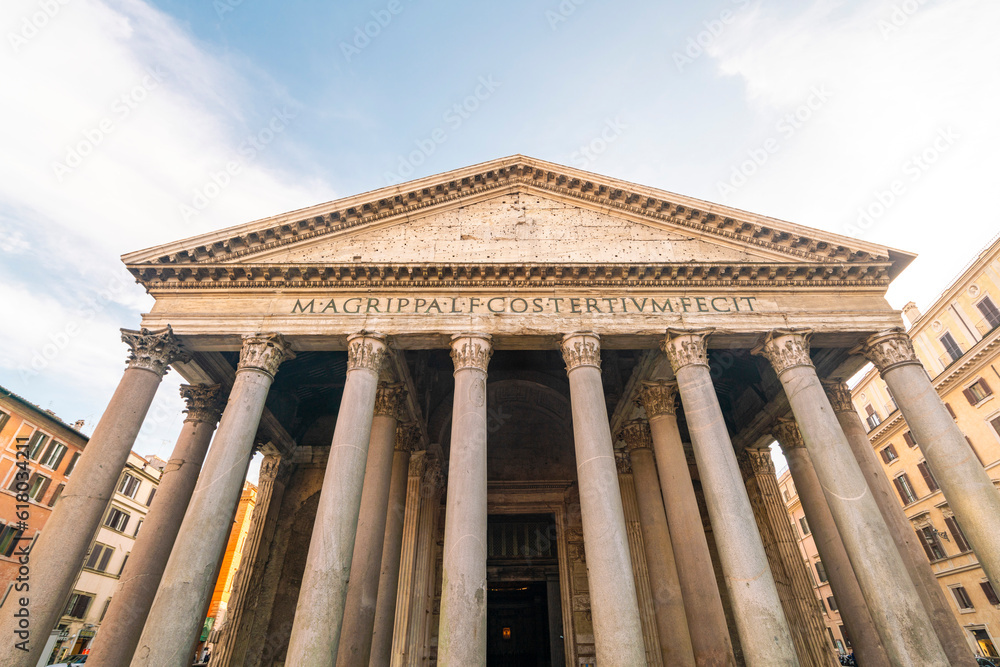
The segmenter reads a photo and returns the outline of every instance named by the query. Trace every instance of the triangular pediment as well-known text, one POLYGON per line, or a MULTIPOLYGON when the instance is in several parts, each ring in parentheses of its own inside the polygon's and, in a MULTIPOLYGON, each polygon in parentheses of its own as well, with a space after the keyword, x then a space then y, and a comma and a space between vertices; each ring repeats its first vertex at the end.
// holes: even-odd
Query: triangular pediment
POLYGON ((521 156, 514 156, 374 191, 129 254, 123 257, 131 272, 148 287, 195 283, 213 286, 235 281, 243 285, 339 283, 346 279, 368 281, 475 279, 503 275, 514 281, 570 276, 591 280, 827 281, 888 283, 914 256, 875 244, 521 156))

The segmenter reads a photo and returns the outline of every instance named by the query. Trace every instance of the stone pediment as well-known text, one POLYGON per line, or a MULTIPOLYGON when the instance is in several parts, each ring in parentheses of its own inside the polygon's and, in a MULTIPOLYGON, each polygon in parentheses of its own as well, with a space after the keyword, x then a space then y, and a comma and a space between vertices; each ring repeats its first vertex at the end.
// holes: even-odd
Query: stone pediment
POLYGON ((752 284, 887 284, 914 256, 881 246, 521 156, 513 156, 125 255, 127 267, 148 289, 184 287, 349 285, 535 282, 558 284, 609 284, 624 282, 660 285, 700 282, 752 284))

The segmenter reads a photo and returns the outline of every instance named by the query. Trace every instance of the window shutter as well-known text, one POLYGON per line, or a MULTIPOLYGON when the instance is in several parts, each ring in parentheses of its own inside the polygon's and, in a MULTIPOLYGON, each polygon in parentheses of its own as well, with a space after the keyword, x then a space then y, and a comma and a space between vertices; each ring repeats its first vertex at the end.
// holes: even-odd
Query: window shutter
POLYGON ((910 431, 906 431, 903 435, 904 440, 909 447, 912 448, 916 446, 916 443, 910 431))
POLYGON ((904 505, 908 505, 910 501, 909 500, 905 490, 899 478, 898 477, 893 479, 893 483, 901 500, 904 505))
POLYGON ((935 558, 927 542, 924 538, 923 534, 919 531, 915 531, 918 538, 918 541, 922 546, 929 561, 934 561, 935 558))
POLYGON ((946 402, 944 404, 952 419, 957 419, 956 414, 950 404, 946 402))
POLYGON ((928 487, 929 491, 933 492, 940 489, 926 463, 927 462, 919 462, 917 467, 923 477, 924 480, 928 487))
POLYGON ((103 572, 107 570, 107 566, 114 551, 112 548, 105 548, 104 552, 101 557, 99 565, 97 569, 103 572))
POLYGON ((971 405, 975 405, 977 402, 975 397, 970 387, 965 389, 963 389, 963 393, 967 400, 971 405))
POLYGON ((945 517, 945 522, 949 529, 957 547, 961 553, 971 550, 969 546, 963 532, 954 517, 945 517))
POLYGON ((54 461, 51 466, 53 470, 57 470, 63 459, 67 450, 67 448, 61 444, 57 446, 61 447, 60 448, 58 455, 54 461))
POLYGON ((49 500, 48 505, 50 507, 54 506, 61 494, 66 484, 59 484, 49 500))
POLYGON ((981 386, 984 392, 987 396, 993 393, 984 378, 980 378, 978 382, 981 386))
POLYGON ((869 416, 875 414, 874 408, 869 404, 865 406, 865 408, 866 412, 869 416))
POLYGON ((1000 605, 1000 600, 997 595, 990 582, 987 581, 979 583, 987 599, 991 605, 1000 605))
POLYGON ((51 479, 47 477, 43 477, 43 481, 37 495, 37 502, 42 502, 46 492, 51 482, 51 479))

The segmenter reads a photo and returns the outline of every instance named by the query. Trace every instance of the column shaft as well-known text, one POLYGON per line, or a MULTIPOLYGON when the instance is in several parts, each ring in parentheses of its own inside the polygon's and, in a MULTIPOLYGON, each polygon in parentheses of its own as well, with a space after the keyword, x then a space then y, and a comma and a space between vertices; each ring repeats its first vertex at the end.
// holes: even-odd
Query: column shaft
POLYGON ((132 667, 187 667, 204 620, 241 494, 253 450, 253 444, 267 394, 279 365, 283 360, 294 356, 281 336, 246 336, 234 383, 214 441, 193 493, 132 661, 132 667))
POLYGON ((873 450, 864 425, 851 400, 850 391, 844 382, 824 383, 835 413, 875 500, 912 581, 933 625, 950 663, 956 666, 975 667, 974 659, 967 641, 950 607, 944 592, 932 570, 910 522, 906 517, 891 484, 873 450))
POLYGON ((914 352, 909 337, 903 332, 886 332, 869 338, 863 349, 865 356, 875 364, 891 392, 931 470, 985 573, 995 587, 1000 589, 1000 494, 947 410, 914 352))
POLYGON ((645 655, 636 592, 631 570, 626 531, 601 375, 599 338, 594 334, 570 334, 563 338, 562 350, 569 378, 581 512, 590 591, 597 662, 606 665, 643 665, 645 655))
POLYGON ((0 664, 4 667, 36 667, 50 631, 56 624, 64 609, 81 566, 110 501, 133 444, 163 376, 172 362, 187 358, 169 328, 159 331, 122 331, 122 338, 131 347, 129 365, 103 414, 57 504, 30 552, 29 628, 21 627, 12 613, 3 612, 0 627, 9 650, 0 652, 0 664))
POLYGON ((896 664, 946 665, 947 660, 913 586, 907 577, 899 576, 904 570, 902 562, 822 387, 810 359, 807 334, 791 332, 771 332, 759 350, 773 365, 786 394, 858 581, 890 662, 896 664))
POLYGON ((808 452, 803 445, 794 422, 780 422, 774 430, 787 462, 818 552, 827 573, 837 605, 861 664, 877 667, 890 667, 888 659, 830 509, 808 452))
POLYGON ((665 665, 696 665, 682 595, 673 552, 673 548, 656 469, 649 426, 645 420, 636 420, 626 425, 621 436, 628 446, 635 484, 641 526, 657 624, 661 655, 665 665))
POLYGON ((698 602, 684 605, 694 656, 699 667, 732 667, 735 663, 724 610, 694 489, 676 420, 675 407, 677 388, 675 383, 656 382, 644 384, 641 399, 649 421, 659 480, 672 540, 673 551, 683 600, 698 602))
POLYGON ((102 630, 95 639, 89 659, 96 664, 126 665, 134 653, 195 485, 224 403, 219 387, 194 387, 182 385, 181 394, 187 401, 188 413, 177 442, 158 484, 156 502, 150 509, 143 523, 143 531, 136 540, 102 623, 102 630))
POLYGON ((390 667, 404 667, 410 628, 412 621, 412 611, 417 577, 415 564, 419 537, 419 527, 422 513, 426 513, 423 476, 426 465, 426 453, 422 452, 412 455, 406 490, 406 503, 403 524, 403 535, 396 606, 396 615, 393 628, 390 667))
POLYGON ((745 659, 751 667, 780 665, 795 666, 799 664, 793 642, 759 534, 755 529, 754 517, 714 387, 708 363, 705 333, 681 333, 668 339, 664 348, 675 372, 710 517, 745 659))
POLYGON ((383 383, 378 387, 363 484, 360 509, 346 599, 341 641, 337 656, 337 667, 367 667, 370 657, 380 573, 392 471, 399 402, 402 386, 383 383))
POLYGON ((415 429, 407 428, 397 431, 397 444, 393 454, 388 509, 382 547, 381 568, 378 585, 375 621, 372 637, 372 649, 369 663, 371 667, 386 667, 390 662, 399 581, 407 492, 410 452, 415 429))
MULTIPOLYGON (((418 535, 410 625, 405 647, 405 664, 409 667, 422 667, 429 662, 426 643, 432 603, 435 596, 435 555, 440 523, 441 490, 436 482, 427 486, 431 491, 421 506, 418 530, 418 535)), ((429 465, 429 478, 435 478, 439 473, 437 467, 429 465)))
POLYGON ((257 501, 252 515, 250 531, 244 545, 243 555, 232 591, 220 640, 213 648, 209 667, 243 667, 253 646, 253 624, 273 537, 280 515, 280 509, 285 489, 292 466, 273 453, 263 459, 259 475, 257 501))
POLYGON ((486 369, 492 352, 489 337, 481 334, 460 334, 451 340, 455 382, 446 503, 443 560, 443 578, 438 641, 438 664, 444 667, 469 667, 486 664, 486 629, 487 447, 486 369))
POLYGON ((360 333, 348 338, 348 371, 323 482, 287 652, 286 663, 298 667, 331 667, 336 664, 361 503, 362 491, 379 374, 386 351, 384 335, 360 333))

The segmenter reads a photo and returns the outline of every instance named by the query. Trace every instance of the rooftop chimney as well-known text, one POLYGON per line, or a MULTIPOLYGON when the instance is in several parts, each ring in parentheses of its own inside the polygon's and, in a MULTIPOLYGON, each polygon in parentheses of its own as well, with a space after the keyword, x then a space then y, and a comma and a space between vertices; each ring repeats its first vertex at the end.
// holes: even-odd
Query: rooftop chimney
POLYGON ((74 429, 79 431, 80 430, 85 426, 85 420, 80 419, 75 422, 74 421, 73 427, 74 429))
POLYGON ((921 316, 921 312, 912 300, 903 306, 902 311, 904 316, 909 324, 910 329, 921 316))

